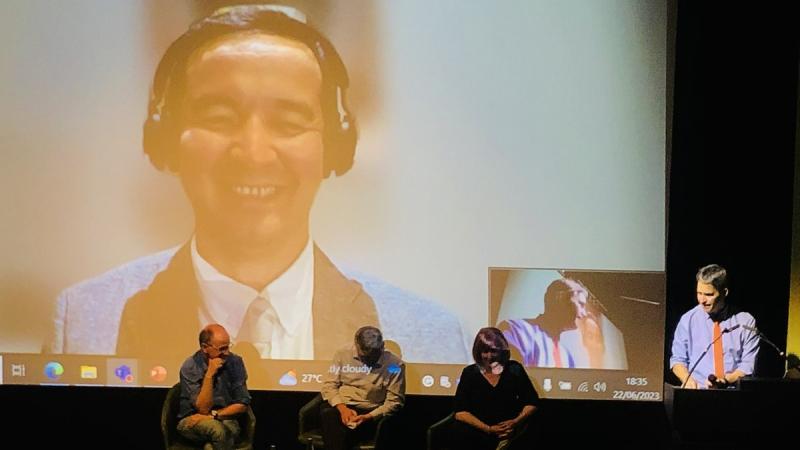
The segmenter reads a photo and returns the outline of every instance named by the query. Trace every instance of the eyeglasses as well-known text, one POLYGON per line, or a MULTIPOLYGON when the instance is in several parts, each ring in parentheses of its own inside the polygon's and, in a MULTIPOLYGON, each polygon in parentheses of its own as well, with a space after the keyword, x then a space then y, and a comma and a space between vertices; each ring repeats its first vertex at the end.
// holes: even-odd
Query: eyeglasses
POLYGON ((234 342, 232 342, 228 343, 228 344, 217 347, 209 343, 202 344, 206 346, 214 349, 221 353, 224 353, 230 351, 230 349, 234 346, 234 342))

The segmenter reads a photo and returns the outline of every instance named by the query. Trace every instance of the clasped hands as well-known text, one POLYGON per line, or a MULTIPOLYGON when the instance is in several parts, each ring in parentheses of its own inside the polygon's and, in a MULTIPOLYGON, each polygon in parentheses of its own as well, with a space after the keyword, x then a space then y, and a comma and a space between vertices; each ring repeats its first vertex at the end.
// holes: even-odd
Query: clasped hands
POLYGON ((368 414, 358 414, 358 412, 348 407, 345 404, 341 403, 335 406, 340 413, 342 424, 352 429, 356 428, 363 423, 369 421, 373 417, 368 414))
POLYGON ((497 424, 488 426, 487 433, 495 435, 499 438, 503 439, 509 437, 518 423, 515 419, 511 419, 497 423, 497 424))

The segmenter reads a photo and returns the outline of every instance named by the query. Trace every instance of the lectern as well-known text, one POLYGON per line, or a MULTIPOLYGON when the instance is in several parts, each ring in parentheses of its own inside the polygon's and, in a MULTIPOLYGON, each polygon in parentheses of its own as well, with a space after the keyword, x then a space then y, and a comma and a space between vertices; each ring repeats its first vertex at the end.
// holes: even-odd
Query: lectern
POLYGON ((759 449, 786 440, 791 441, 796 439, 800 426, 797 418, 800 411, 800 381, 765 378, 749 378, 745 377, 735 387, 727 389, 687 389, 665 384, 664 403, 673 434, 673 440, 688 447, 692 444, 700 444, 705 448, 718 446, 730 448, 731 444, 754 445, 759 449))

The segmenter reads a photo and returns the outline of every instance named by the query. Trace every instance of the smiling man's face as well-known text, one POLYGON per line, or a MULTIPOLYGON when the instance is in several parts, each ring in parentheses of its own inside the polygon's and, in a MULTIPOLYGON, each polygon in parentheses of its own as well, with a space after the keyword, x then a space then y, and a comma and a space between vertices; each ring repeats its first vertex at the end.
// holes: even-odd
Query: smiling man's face
POLYGON ((323 121, 320 102, 321 72, 315 57, 304 44, 282 37, 263 34, 243 33, 225 37, 197 51, 191 58, 187 68, 185 93, 181 113, 179 176, 193 207, 198 235, 223 236, 227 240, 256 245, 279 239, 300 243, 308 239, 309 213, 323 176, 323 121))

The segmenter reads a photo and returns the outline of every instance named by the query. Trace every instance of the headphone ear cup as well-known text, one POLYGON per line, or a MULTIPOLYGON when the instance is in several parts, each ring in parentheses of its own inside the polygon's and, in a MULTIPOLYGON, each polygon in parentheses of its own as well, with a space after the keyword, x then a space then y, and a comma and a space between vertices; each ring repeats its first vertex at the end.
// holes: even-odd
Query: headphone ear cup
POLYGON ((169 141, 173 135, 170 131, 166 123, 166 118, 157 114, 151 114, 145 122, 143 126, 143 150, 155 167, 160 170, 168 169, 174 172, 179 168, 176 160, 176 156, 172 147, 177 143, 169 141))
POLYGON ((339 135, 339 144, 337 150, 335 171, 338 177, 343 175, 351 169, 354 163, 354 158, 358 135, 354 120, 347 114, 345 114, 340 124, 339 135))
POLYGON ((344 114, 337 127, 326 134, 325 139, 325 147, 323 159, 324 167, 324 176, 327 177, 334 171, 338 177, 343 175, 352 168, 354 161, 354 157, 357 140, 357 131, 354 121, 348 114, 344 114))
POLYGON ((158 144, 162 141, 158 135, 160 134, 161 124, 157 114, 150 114, 143 124, 143 150, 150 160, 151 162, 157 169, 162 170, 165 164, 163 156, 158 144))

